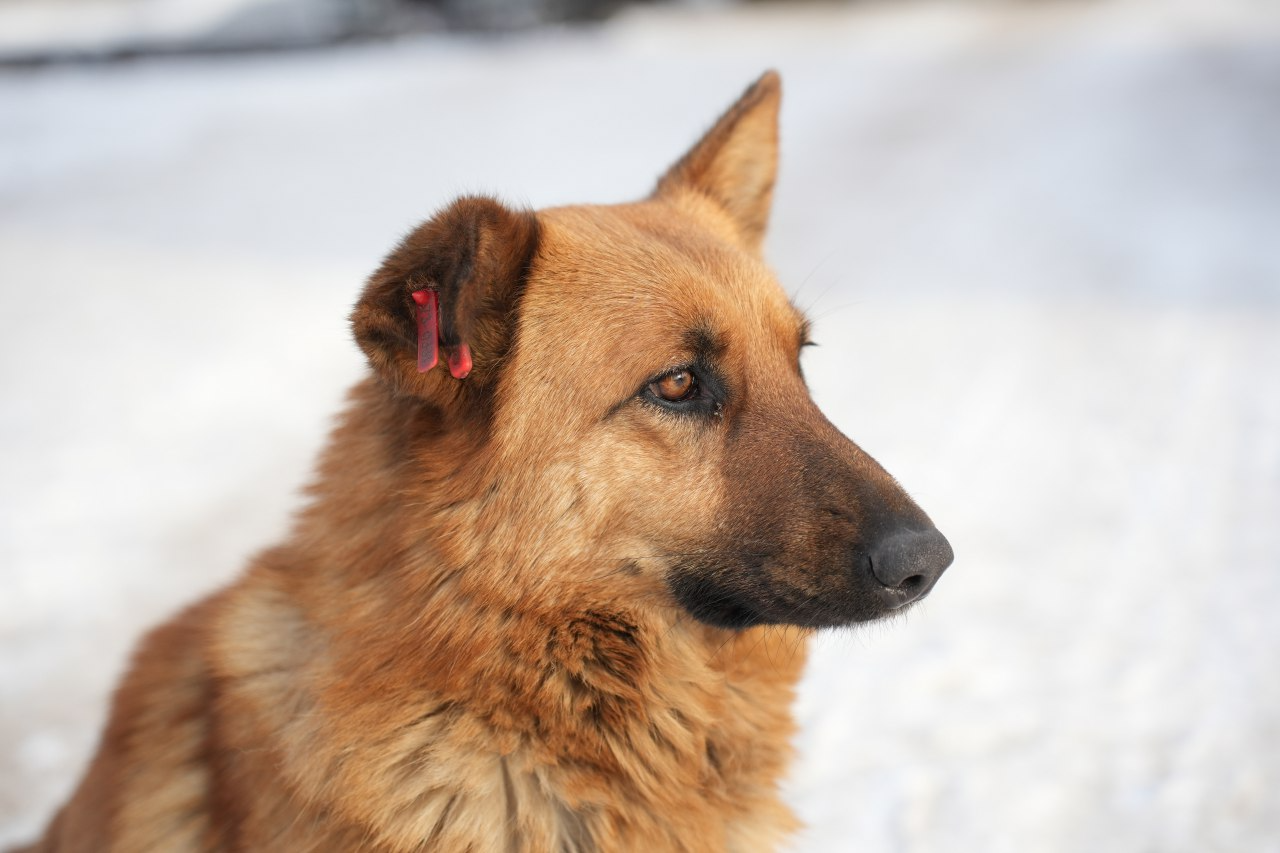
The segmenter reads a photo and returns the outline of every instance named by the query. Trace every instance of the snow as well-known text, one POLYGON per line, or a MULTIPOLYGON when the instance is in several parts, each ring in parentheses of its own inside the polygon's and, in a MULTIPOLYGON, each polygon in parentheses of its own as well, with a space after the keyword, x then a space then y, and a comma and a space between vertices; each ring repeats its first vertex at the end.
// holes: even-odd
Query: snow
POLYGON ((763 67, 784 72, 783 163, 769 252, 781 278, 815 319, 819 346, 805 356, 814 394, 836 423, 898 476, 951 539, 958 559, 926 604, 895 622, 830 634, 819 641, 796 708, 804 730, 787 795, 809 825, 796 851, 1275 851, 1280 849, 1280 406, 1280 16, 1268 3, 1204 2, 643 8, 600 28, 481 40, 425 38, 288 56, 67 67, 0 74, 0 843, 33 835, 81 773, 126 655, 142 629, 232 576, 248 555, 279 536, 344 390, 363 369, 343 320, 360 281, 402 231, 459 192, 488 190, 534 206, 635 197, 763 67))

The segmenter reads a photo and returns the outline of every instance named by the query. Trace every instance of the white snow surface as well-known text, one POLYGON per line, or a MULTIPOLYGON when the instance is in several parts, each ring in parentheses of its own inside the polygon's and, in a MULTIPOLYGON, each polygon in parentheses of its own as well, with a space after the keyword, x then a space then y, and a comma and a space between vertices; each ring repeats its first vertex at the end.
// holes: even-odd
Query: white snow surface
POLYGON ((782 168, 768 252, 781 279, 817 323, 805 366, 816 398, 837 424, 899 478, 952 541, 958 558, 928 601, 898 621, 826 634, 818 641, 796 708, 803 729, 786 794, 808 825, 795 851, 1280 851, 1280 23, 1274 3, 1114 3, 647 8, 599 28, 480 40, 429 38, 286 56, 69 67, 0 74, 0 842, 34 835, 81 774, 130 647, 144 629, 232 577, 252 552, 280 536, 345 389, 364 369, 344 321, 362 279, 403 231, 460 192, 489 191, 531 206, 635 198, 764 67, 778 66, 785 77, 782 168))

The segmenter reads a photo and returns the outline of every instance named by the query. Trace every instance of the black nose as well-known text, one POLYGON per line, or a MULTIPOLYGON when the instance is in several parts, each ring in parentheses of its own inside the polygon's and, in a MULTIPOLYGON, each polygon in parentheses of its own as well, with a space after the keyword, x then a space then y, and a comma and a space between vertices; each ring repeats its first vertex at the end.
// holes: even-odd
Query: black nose
POLYGON ((900 602, 897 606, 901 606, 924 596, 951 563, 954 555, 950 544, 940 532, 931 527, 926 530, 900 530, 890 534, 873 546, 870 555, 871 568, 876 579, 893 593, 900 602))

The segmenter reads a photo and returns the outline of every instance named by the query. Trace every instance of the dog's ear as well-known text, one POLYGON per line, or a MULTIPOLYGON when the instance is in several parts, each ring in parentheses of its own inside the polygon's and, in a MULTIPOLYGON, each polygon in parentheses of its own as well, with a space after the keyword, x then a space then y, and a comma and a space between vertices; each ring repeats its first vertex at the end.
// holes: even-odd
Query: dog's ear
POLYGON ((439 402, 480 395, 491 389, 512 342, 519 302, 538 241, 538 222, 532 211, 514 211, 487 197, 462 197, 410 233, 371 277, 351 316, 354 335, 376 373, 396 391, 439 402), (434 368, 437 339, 445 357, 434 368))
POLYGON ((767 226, 777 169, 778 145, 778 117, 782 83, 776 72, 768 71, 751 86, 688 153, 660 179, 656 192, 659 197, 690 189, 704 194, 722 207, 736 223, 744 244, 753 251, 758 251, 767 226))

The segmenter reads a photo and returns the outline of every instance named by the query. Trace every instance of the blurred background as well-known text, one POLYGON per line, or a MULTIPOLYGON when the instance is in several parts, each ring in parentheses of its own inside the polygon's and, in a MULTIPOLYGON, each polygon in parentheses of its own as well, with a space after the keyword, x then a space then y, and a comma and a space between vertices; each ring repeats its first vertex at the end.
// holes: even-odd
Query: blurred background
POLYGON ((835 422, 895 474, 952 540, 958 560, 927 602, 897 622, 822 636, 797 705, 803 733, 786 794, 808 825, 795 851, 1280 851, 1280 4, 1258 0, 1070 2, 642 3, 590 0, 0 0, 0 843, 34 835, 82 772, 129 649, 142 630, 234 575, 249 554, 280 536, 345 389, 364 369, 344 320, 363 278, 404 231, 461 192, 488 191, 529 206, 636 198, 764 68, 784 74, 781 175, 768 251, 781 279, 814 319, 819 347, 805 354, 813 393, 835 422))

